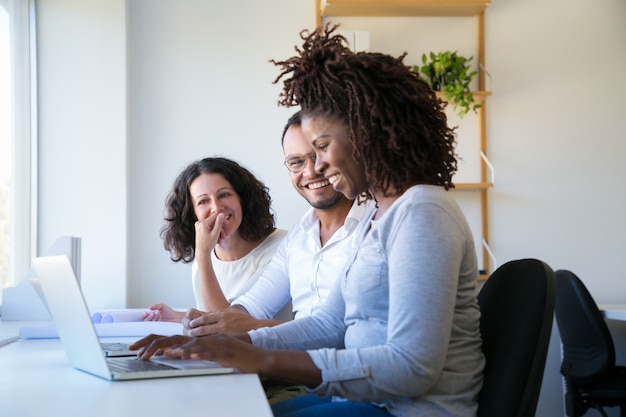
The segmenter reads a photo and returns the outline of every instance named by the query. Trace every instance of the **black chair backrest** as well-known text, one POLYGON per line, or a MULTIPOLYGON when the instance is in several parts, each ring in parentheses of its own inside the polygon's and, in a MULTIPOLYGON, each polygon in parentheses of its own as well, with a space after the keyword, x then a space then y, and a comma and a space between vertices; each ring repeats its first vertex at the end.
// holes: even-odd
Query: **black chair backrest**
POLYGON ((478 417, 534 417, 540 392, 552 326, 555 301, 555 291, 554 272, 546 263, 535 259, 521 259, 508 262, 497 268, 485 283, 478 296, 478 300, 481 310, 481 321, 480 325, 483 342, 482 348, 486 359, 483 387, 479 397, 478 417))
POLYGON ((563 348, 563 356, 561 372, 578 384, 583 385, 590 383, 602 376, 615 365, 615 351, 613 341, 607 325, 596 303, 581 280, 573 273, 567 270, 559 270, 555 272, 557 287, 556 317, 563 348))

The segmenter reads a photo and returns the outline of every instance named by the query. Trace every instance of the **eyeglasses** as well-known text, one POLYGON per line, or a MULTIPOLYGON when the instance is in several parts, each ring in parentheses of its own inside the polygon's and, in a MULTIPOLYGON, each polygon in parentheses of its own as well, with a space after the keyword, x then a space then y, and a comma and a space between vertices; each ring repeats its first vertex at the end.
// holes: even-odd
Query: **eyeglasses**
POLYGON ((298 173, 305 169, 306 163, 306 159, 309 158, 314 164, 316 160, 316 156, 314 152, 304 155, 291 155, 285 159, 284 164, 289 171, 293 173, 298 173))

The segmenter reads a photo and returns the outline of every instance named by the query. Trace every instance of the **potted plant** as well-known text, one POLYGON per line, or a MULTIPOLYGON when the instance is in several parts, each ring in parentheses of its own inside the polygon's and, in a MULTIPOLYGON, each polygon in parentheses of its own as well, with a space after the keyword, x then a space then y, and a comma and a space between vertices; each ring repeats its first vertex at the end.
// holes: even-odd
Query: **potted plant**
POLYGON ((422 66, 413 66, 412 71, 429 84, 433 90, 443 92, 446 99, 453 104, 453 107, 461 117, 462 117, 471 110, 475 111, 482 106, 474 102, 474 98, 469 86, 477 71, 471 71, 469 63, 473 57, 468 58, 458 55, 456 51, 452 52, 446 50, 445 52, 422 54, 422 66))

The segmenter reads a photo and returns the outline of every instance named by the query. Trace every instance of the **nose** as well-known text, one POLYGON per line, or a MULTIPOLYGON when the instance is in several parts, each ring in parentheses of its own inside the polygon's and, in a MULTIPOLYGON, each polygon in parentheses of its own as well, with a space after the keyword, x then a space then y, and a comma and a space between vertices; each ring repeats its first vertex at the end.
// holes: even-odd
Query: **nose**
POLYGON ((314 164, 314 169, 316 173, 323 173, 324 170, 326 165, 325 161, 322 159, 324 158, 318 157, 317 156, 313 158, 314 164))
POLYGON ((217 213, 221 212, 222 208, 220 204, 217 201, 213 200, 210 204, 210 212, 213 213, 217 213))

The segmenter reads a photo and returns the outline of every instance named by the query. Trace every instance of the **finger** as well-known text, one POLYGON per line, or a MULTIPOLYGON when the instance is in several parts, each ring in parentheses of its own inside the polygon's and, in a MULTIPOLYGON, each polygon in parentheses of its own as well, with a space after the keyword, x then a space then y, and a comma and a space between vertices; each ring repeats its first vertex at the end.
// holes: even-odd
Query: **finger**
POLYGON ((189 319, 187 317, 183 317, 183 320, 182 318, 181 322, 183 326, 183 330, 188 329, 189 327, 189 319))
POLYGON ((194 337, 205 336, 215 334, 214 326, 210 325, 204 325, 192 328, 187 331, 187 335, 190 336, 194 337))
POLYGON ((204 313, 199 310, 194 308, 190 308, 186 313, 185 317, 189 319, 190 320, 192 320, 201 316, 204 313))
POLYGON ((197 223, 196 231, 205 232, 207 233, 209 237, 215 238, 219 236, 222 232, 222 228, 225 218, 224 213, 214 213, 198 224, 197 223))
POLYGON ((182 345, 173 347, 166 352, 166 355, 173 357, 177 357, 183 359, 194 359, 198 360, 203 359, 209 360, 213 356, 211 352, 205 347, 199 343, 197 339, 192 339, 190 342, 182 345))
POLYGON ((145 320, 143 321, 159 321, 161 317, 161 312, 159 311, 155 311, 151 312, 148 312, 145 320))
POLYGON ((165 350, 172 347, 188 341, 187 337, 180 335, 165 337, 164 335, 157 339, 155 339, 146 347, 137 354, 141 359, 146 360, 153 356, 158 356, 163 354, 165 350))
POLYGON ((188 326, 186 326, 190 329, 194 329, 192 328, 198 327, 203 325, 204 318, 202 317, 201 317, 191 320, 188 321, 188 326))
POLYGON ((213 313, 205 313, 199 317, 189 321, 189 328, 193 328, 202 326, 207 325, 215 324, 219 321, 219 317, 217 314, 213 313))
POLYGON ((187 310, 183 319, 182 318, 182 323, 184 328, 191 328, 190 321, 200 316, 200 311, 196 309, 192 308, 187 310))
POLYGON ((225 339, 223 335, 215 335, 211 336, 207 336, 200 338, 196 338, 181 347, 185 348, 189 358, 194 359, 199 359, 215 361, 219 361, 220 355, 224 348, 223 342, 225 339))
POLYGON ((178 347, 174 348, 166 349, 165 354, 166 356, 174 358, 186 359, 190 359, 190 355, 188 354, 186 349, 178 347))
POLYGON ((156 338, 160 338, 164 336, 154 335, 156 334, 151 334, 129 345, 129 350, 138 350, 147 346, 151 344, 156 338))
POLYGON ((224 213, 219 213, 216 217, 213 227, 213 230, 221 231, 223 223, 224 223, 225 216, 224 213))
POLYGON ((176 340, 177 336, 163 337, 154 340, 146 347, 141 350, 138 355, 141 359, 146 360, 153 356, 158 356, 162 355, 165 349, 180 343, 176 340))
POLYGON ((198 319, 190 320, 185 318, 184 320, 183 318, 183 326, 188 329, 192 329, 194 328, 202 325, 202 319, 198 319))
POLYGON ((219 213, 212 213, 203 220, 200 221, 195 224, 202 228, 203 228, 208 231, 212 230, 213 228, 219 213))
POLYGON ((137 356, 143 360, 147 360, 151 358, 152 356, 157 355, 158 357, 158 350, 161 349, 158 345, 158 341, 156 340, 149 345, 140 349, 137 356))

